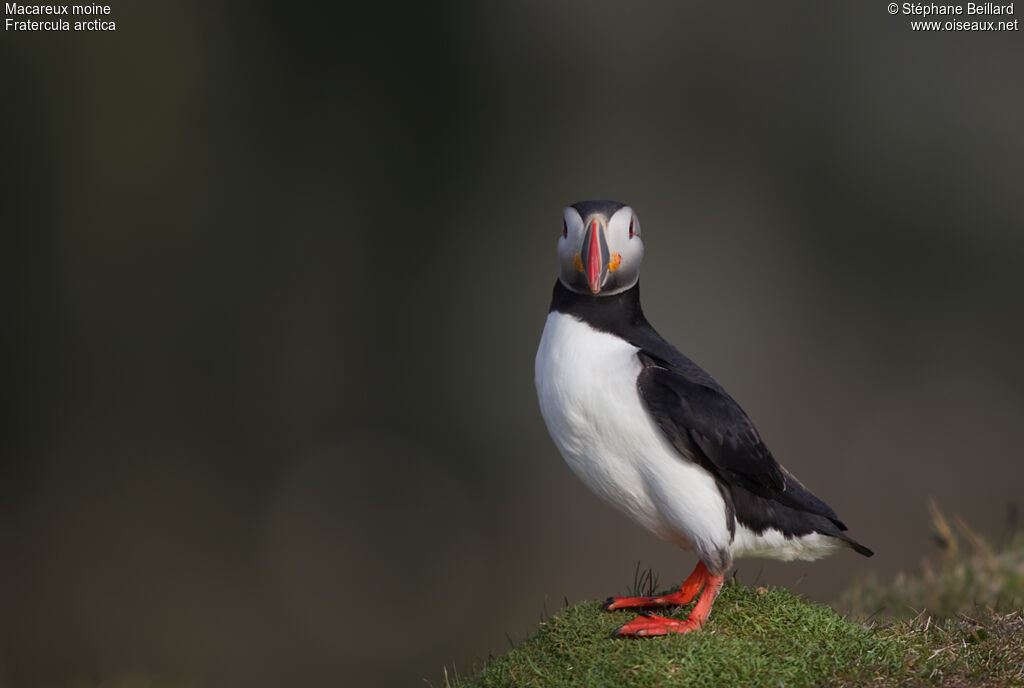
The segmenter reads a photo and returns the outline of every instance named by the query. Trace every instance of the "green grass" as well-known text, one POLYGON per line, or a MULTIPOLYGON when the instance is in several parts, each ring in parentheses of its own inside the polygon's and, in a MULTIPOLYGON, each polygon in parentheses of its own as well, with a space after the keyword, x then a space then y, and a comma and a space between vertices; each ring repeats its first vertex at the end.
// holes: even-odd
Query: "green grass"
MULTIPOLYGON (((872 623, 851 621, 829 607, 806 601, 783 589, 747 588, 731 580, 725 585, 705 628, 693 634, 644 639, 609 638, 611 630, 635 617, 635 610, 604 612, 597 601, 579 603, 543 622, 532 636, 502 656, 489 658, 478 672, 465 678, 445 672, 444 688, 599 686, 646 687, 691 686, 1024 686, 1024 535, 1012 529, 999 548, 991 545, 955 518, 956 531, 934 504, 930 506, 935 538, 944 553, 938 565, 925 561, 917 575, 901 575, 887 585, 872 579, 853 587, 842 603, 854 619, 872 618, 872 623)), ((637 569, 632 594, 649 596, 658 585, 655 574, 637 569)), ((667 614, 684 619, 689 605, 667 614)))
MULTIPOLYGON (((636 616, 634 611, 604 612, 597 601, 580 603, 541 623, 535 634, 506 654, 489 660, 480 672, 465 678, 446 676, 444 685, 451 688, 514 686, 551 688, 563 686, 734 686, 975 685, 983 677, 986 685, 1024 685, 1024 622, 1018 614, 1000 615, 988 612, 938 623, 922 618, 873 627, 848 621, 829 607, 803 600, 783 589, 748 588, 731 581, 725 585, 705 628, 693 634, 647 639, 612 639, 609 632, 636 616)), ((682 618, 689 608, 680 608, 673 615, 682 618)))

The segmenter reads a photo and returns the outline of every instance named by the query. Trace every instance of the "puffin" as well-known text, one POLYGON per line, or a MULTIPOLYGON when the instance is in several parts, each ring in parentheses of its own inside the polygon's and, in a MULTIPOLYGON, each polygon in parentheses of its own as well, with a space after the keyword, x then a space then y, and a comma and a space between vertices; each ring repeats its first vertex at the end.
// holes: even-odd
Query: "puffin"
POLYGON ((603 609, 639 608, 640 615, 611 634, 622 638, 689 633, 702 627, 736 557, 757 557, 784 560, 814 560, 846 547, 866 557, 874 553, 846 534, 847 528, 835 512, 775 459, 746 413, 715 379, 659 335, 645 317, 640 303, 639 272, 644 252, 639 219, 631 207, 618 201, 581 201, 565 208, 557 250, 560 269, 535 361, 535 384, 543 420, 558 450, 573 472, 598 496, 661 539, 696 554, 700 562, 677 591, 654 597, 608 597, 603 609), (682 620, 655 614, 648 609, 688 604, 698 599, 687 619, 682 620))

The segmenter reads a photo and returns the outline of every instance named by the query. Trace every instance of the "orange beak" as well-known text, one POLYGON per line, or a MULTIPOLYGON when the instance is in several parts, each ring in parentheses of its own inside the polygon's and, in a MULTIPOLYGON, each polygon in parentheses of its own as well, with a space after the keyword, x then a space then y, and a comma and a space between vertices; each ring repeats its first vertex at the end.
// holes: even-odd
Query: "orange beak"
POLYGON ((594 295, 599 293, 607 271, 609 260, 609 250, 603 230, 597 220, 592 220, 585 234, 582 248, 583 266, 589 288, 594 295))

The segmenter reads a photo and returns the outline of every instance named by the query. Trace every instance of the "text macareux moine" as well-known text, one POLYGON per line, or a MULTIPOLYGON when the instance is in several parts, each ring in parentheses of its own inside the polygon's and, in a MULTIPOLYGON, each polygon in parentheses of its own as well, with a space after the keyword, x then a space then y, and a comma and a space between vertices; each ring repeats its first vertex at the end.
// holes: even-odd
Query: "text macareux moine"
POLYGON ((110 5, 91 4, 87 5, 28 5, 17 3, 5 3, 5 30, 24 31, 72 31, 72 22, 56 17, 80 17, 85 21, 75 21, 73 27, 75 31, 92 30, 116 30, 115 21, 105 21, 93 17, 111 15, 110 5), (10 15, 29 15, 55 17, 48 21, 12 19, 10 15))

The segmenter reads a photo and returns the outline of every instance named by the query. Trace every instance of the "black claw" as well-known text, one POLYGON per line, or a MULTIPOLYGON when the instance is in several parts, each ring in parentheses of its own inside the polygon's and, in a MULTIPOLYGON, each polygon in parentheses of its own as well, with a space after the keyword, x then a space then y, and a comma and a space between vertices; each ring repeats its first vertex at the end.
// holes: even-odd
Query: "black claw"
POLYGON ((619 626, 612 631, 610 635, 611 638, 616 638, 620 636, 620 633, 623 627, 624 626, 619 626))
POLYGON ((609 611, 610 606, 614 603, 615 599, 614 597, 608 597, 605 602, 602 606, 602 610, 609 611))

